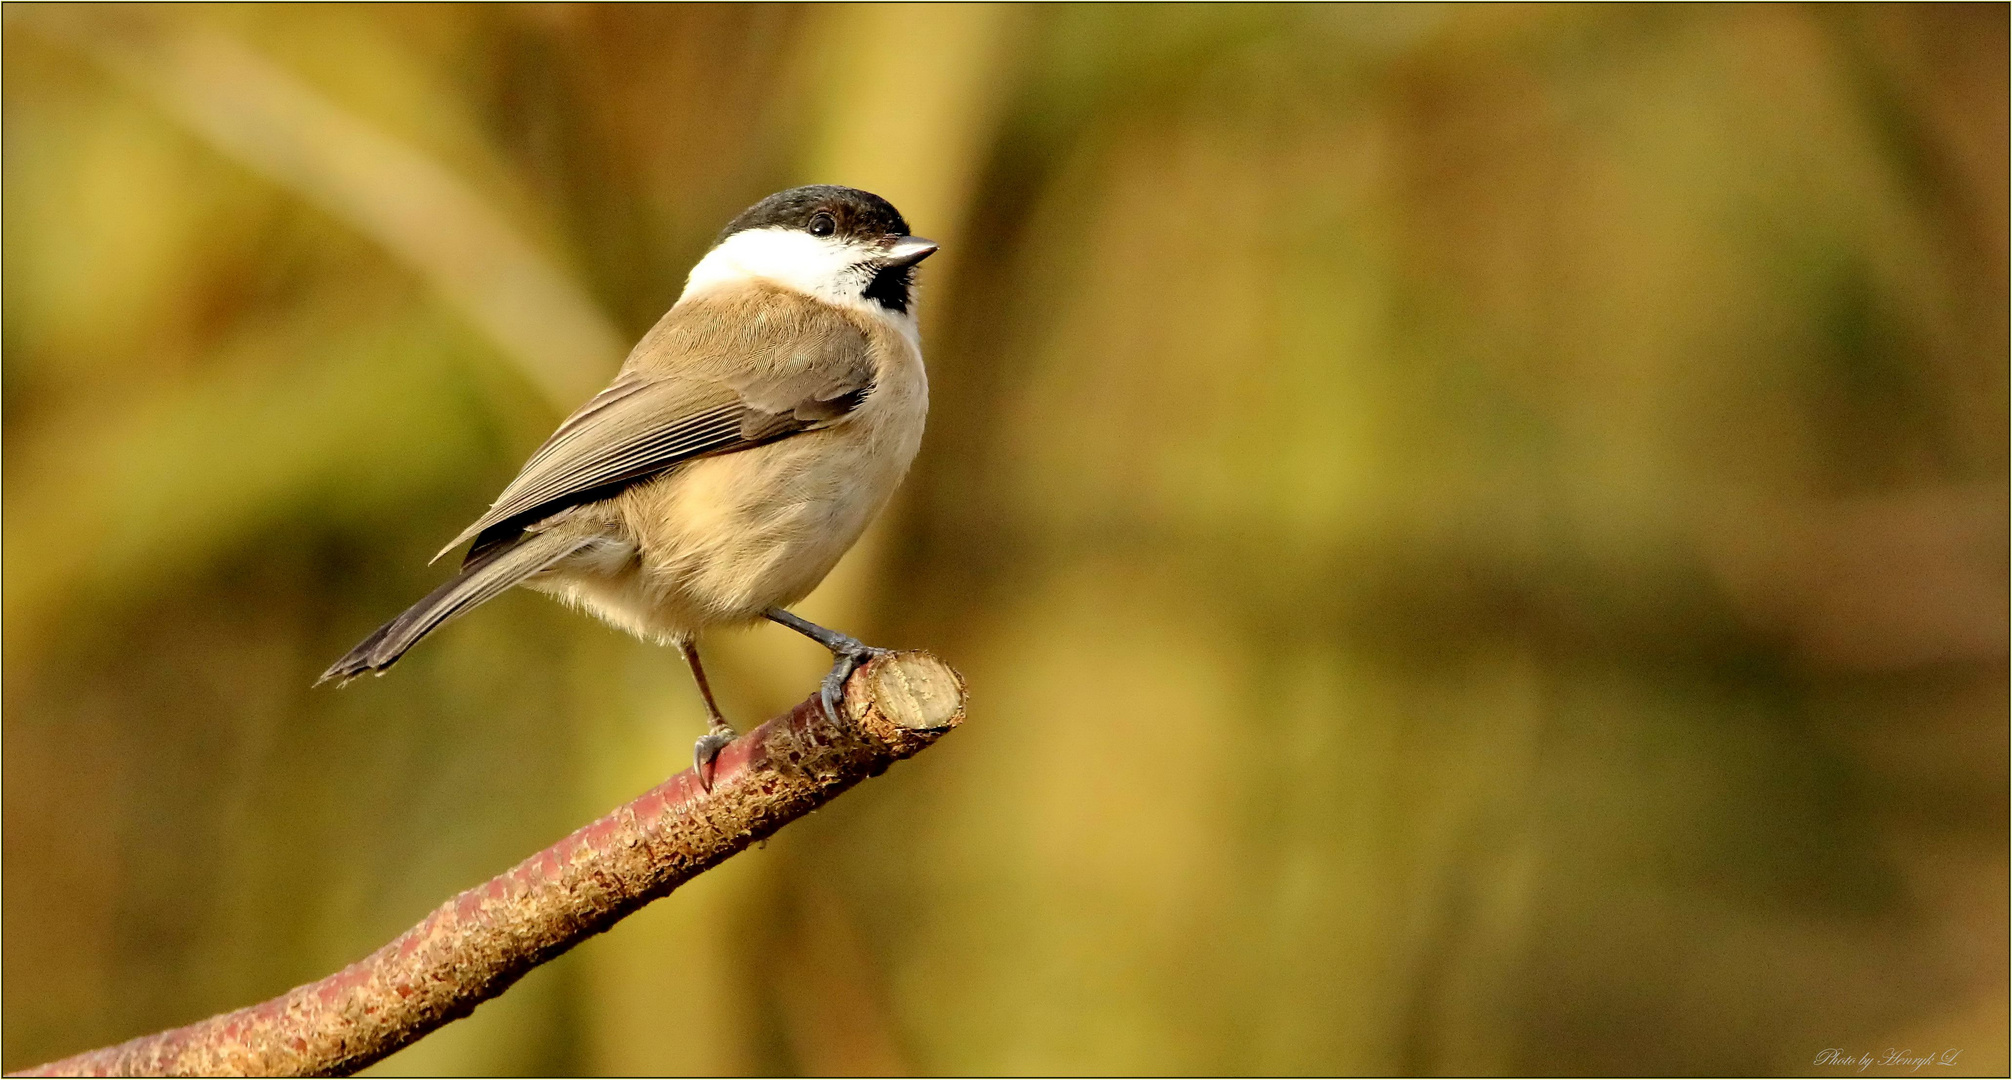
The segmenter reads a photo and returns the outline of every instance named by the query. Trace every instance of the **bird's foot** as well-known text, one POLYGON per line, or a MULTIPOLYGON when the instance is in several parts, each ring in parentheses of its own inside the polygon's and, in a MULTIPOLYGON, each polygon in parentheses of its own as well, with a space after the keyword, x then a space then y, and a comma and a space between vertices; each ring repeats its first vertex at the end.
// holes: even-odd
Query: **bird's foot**
POLYGON ((842 700, 846 683, 856 670, 875 657, 891 654, 894 651, 866 645, 848 637, 844 639, 844 648, 834 648, 834 665, 821 684, 821 699, 827 716, 835 723, 840 721, 839 707, 842 700))
POLYGON ((700 781, 703 790, 709 793, 712 785, 716 757, 736 736, 736 732, 722 720, 715 718, 707 733, 696 741, 694 749, 694 770, 700 781))
POLYGON ((763 612, 764 617, 803 634, 827 648, 834 656, 833 667, 821 684, 821 701, 827 715, 833 722, 840 722, 839 706, 843 696, 845 684, 853 672, 873 658, 889 654, 893 651, 870 646, 849 635, 812 623, 781 608, 772 607, 763 612))

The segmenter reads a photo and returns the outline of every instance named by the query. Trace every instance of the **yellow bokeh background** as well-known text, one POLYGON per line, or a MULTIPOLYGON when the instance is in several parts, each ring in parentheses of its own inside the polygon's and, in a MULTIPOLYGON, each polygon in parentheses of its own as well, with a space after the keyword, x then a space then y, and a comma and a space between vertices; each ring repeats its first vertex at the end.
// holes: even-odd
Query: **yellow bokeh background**
MULTIPOLYGON (((1821 1054, 1959 1053, 1942 1075, 2007 1069, 2007 9, 2003 6, 9 6, 4 7, 4 1062, 9 1070, 263 999, 361 957, 427 911, 683 766, 704 719, 681 661, 528 593, 509 594, 431 638, 382 680, 311 689, 325 664, 442 577, 427 557, 480 511, 557 420, 603 383, 733 213, 790 184, 835 181, 878 191, 944 249, 920 275, 933 410, 922 454, 894 506, 801 611, 883 645, 933 649, 970 681, 970 722, 940 744, 539 971, 478 1012, 374 1067, 376 1074, 1859 1073, 1821 1054)), ((727 713, 750 722, 802 698, 827 662, 820 649, 772 626, 704 642, 727 713)))

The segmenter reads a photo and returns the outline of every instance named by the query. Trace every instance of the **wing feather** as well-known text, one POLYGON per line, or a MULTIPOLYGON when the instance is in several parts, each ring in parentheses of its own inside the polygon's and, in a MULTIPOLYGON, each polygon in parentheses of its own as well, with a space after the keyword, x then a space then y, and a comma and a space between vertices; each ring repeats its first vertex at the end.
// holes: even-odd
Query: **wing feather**
POLYGON ((787 312, 799 324, 763 334, 762 320, 680 304, 642 341, 616 381, 570 416, 534 454, 489 509, 434 558, 476 537, 470 557, 521 532, 525 527, 571 506, 607 497, 694 458, 738 451, 838 422, 861 405, 872 390, 874 369, 866 336, 831 309, 787 312))

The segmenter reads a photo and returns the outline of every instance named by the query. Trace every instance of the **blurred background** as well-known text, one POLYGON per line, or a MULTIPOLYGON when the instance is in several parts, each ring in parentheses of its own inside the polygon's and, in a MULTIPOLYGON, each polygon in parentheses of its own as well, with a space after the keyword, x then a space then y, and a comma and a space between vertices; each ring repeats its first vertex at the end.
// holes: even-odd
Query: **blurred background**
MULTIPOLYGON (((534 974, 498 1001, 374 1068, 375 1073, 1845 1073, 1818 1052, 1961 1051, 1961 1071, 2006 1071, 2008 842, 2007 7, 296 6, 99 8, 4 7, 4 1063, 9 1070, 263 999, 362 956, 444 901, 685 766, 704 719, 682 662, 530 593, 511 593, 429 640, 383 680, 311 689, 325 664, 445 576, 427 557, 483 508, 559 418, 601 386, 732 214, 786 185, 837 181, 881 192, 945 249, 920 275, 933 404, 925 447, 894 508, 801 611, 881 644, 936 650, 969 678, 972 718, 954 737, 534 974)), ((828 662, 818 647, 771 627, 706 642, 724 708, 745 723, 803 698, 828 662)))

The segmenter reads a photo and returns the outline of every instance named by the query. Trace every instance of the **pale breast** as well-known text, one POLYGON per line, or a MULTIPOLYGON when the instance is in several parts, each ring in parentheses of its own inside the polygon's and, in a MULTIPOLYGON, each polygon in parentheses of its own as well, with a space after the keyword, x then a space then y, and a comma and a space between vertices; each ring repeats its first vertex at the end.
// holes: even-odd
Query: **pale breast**
POLYGON ((613 502, 623 531, 635 538, 637 557, 628 580, 588 588, 625 608, 619 621, 633 629, 643 623, 655 636, 684 637, 713 624, 752 621, 767 607, 793 604, 817 586, 891 498, 918 450, 927 408, 926 376, 918 349, 906 333, 865 320, 877 375, 872 390, 854 411, 836 424, 743 451, 687 462, 659 480, 635 487, 613 502))

